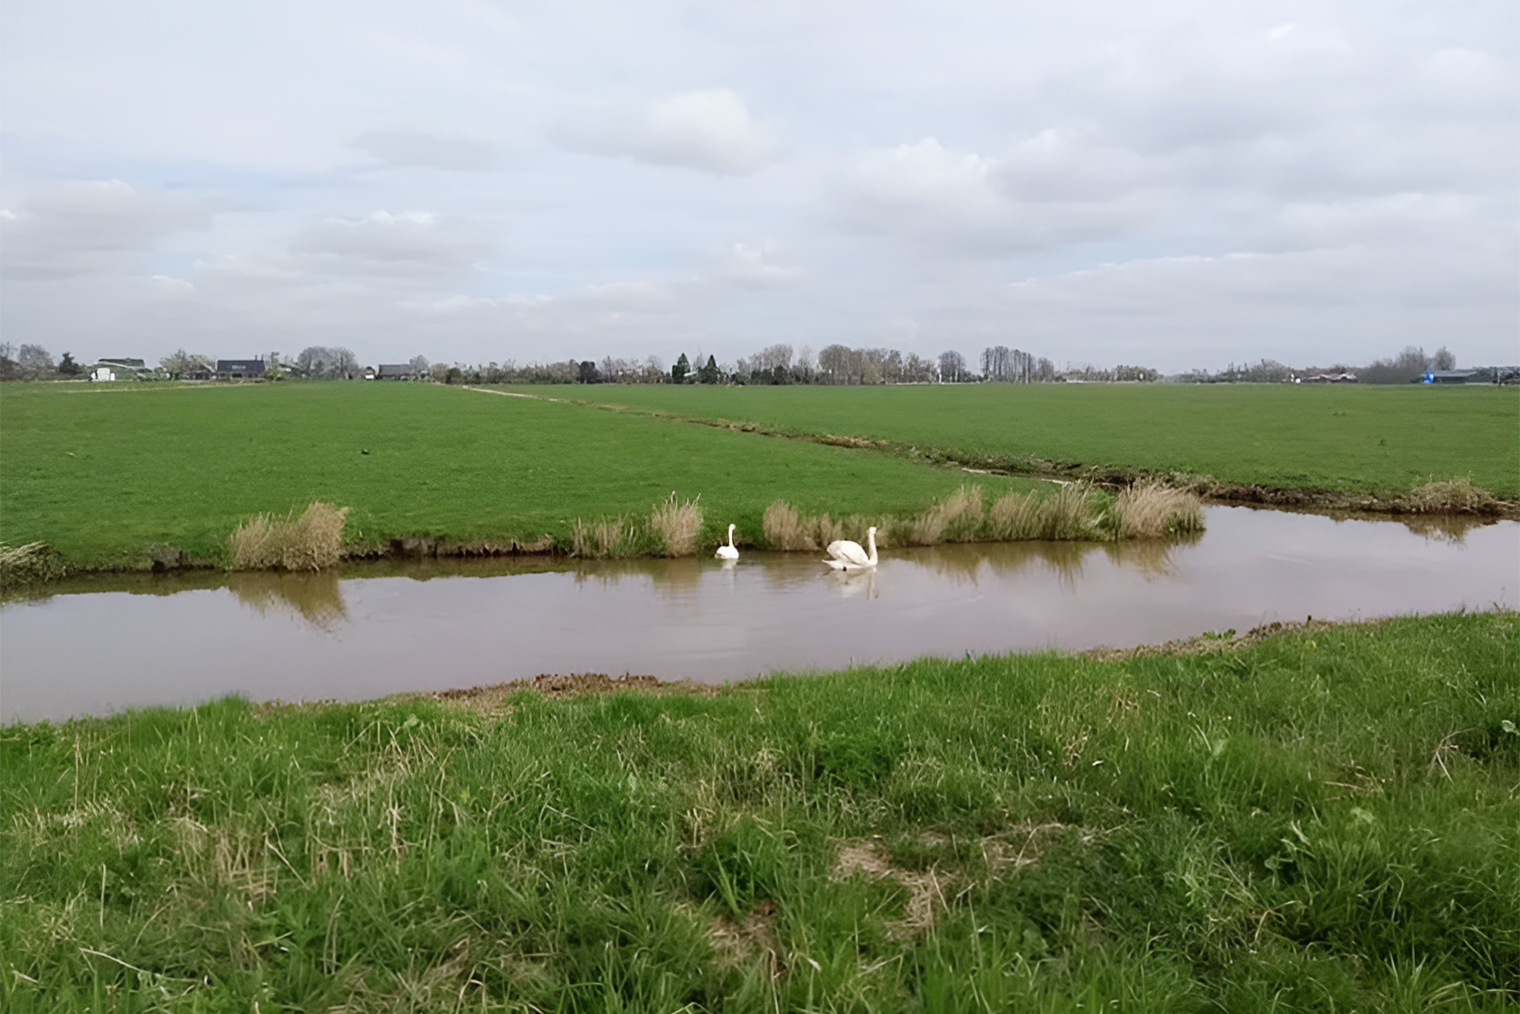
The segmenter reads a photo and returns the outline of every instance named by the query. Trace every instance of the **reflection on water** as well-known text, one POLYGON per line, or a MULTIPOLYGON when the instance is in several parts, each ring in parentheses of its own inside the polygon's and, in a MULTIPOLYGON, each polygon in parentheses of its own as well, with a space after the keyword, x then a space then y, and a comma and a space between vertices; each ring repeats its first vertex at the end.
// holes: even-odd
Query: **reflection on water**
POLYGON ((1467 533, 1483 526, 1494 523, 1492 519, 1455 515, 1408 515, 1400 518, 1401 522, 1412 532, 1426 538, 1458 544, 1462 543, 1467 533))
POLYGON ((348 619, 338 572, 298 573, 253 571, 232 573, 227 579, 227 586, 238 600, 263 615, 273 611, 300 617, 319 629, 328 630, 348 619))
POLYGON ((512 559, 365 563, 321 575, 200 573, 122 576, 52 585, 44 596, 0 607, 0 720, 55 718, 131 705, 190 702, 235 692, 257 699, 361 698, 573 672, 635 673, 711 681, 920 656, 1129 645, 1305 617, 1348 618, 1517 604, 1520 523, 1468 525, 1441 519, 1362 520, 1239 508, 1209 508, 1203 535, 1173 542, 974 544, 888 550, 877 570, 845 575, 823 566, 818 553, 747 553, 735 564, 709 559, 596 561, 512 559))

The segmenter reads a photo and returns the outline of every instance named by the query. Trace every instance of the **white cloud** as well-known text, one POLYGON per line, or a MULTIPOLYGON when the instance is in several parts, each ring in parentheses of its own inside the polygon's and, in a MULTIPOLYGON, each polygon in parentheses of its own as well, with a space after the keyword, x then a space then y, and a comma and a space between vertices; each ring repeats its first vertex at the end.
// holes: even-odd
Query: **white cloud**
POLYGON ((98 181, 66 181, 44 187, 21 204, 19 212, 8 212, 0 218, 4 223, 0 270, 8 278, 60 278, 130 270, 136 258, 177 233, 206 229, 211 223, 211 209, 206 202, 168 191, 136 188, 119 180, 98 181))
POLYGON ((426 212, 391 213, 380 209, 358 220, 330 218, 301 232, 291 244, 292 251, 322 269, 356 274, 411 275, 456 274, 469 269, 490 251, 491 242, 479 225, 460 218, 442 218, 426 212))
POLYGON ((745 103, 730 89, 722 89, 682 93, 639 110, 616 109, 580 110, 558 122, 551 135, 562 145, 573 150, 606 156, 623 157, 650 164, 683 167, 721 175, 748 175, 780 157, 780 146, 770 132, 755 121, 745 103))

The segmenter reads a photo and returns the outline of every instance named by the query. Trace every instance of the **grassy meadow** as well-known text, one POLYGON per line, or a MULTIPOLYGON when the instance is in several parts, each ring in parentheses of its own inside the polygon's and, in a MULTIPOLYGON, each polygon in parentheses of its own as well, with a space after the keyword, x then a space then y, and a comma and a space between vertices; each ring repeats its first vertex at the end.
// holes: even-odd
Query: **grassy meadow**
POLYGON ((1520 703, 1520 615, 1499 612, 1309 628, 1104 658, 1056 654, 944 660, 768 680, 711 693, 619 693, 560 698, 512 688, 473 697, 266 708, 239 701, 0 729, 1 1009, 17 1014, 39 1011, 1050 1011, 1500 1011, 1520 1005, 1520 703))
MULTIPOLYGON (((903 450, 942 451, 964 461, 988 460, 1015 467, 1035 460, 1115 469, 1208 475, 1223 483, 1370 494, 1401 494, 1430 479, 1470 478, 1474 484, 1510 500, 1520 496, 1520 388, 1363 387, 1343 385, 988 385, 805 387, 600 386, 557 389, 554 395, 689 418, 751 423, 789 433, 849 435, 891 442, 903 450)), ((531 394, 545 394, 544 388, 517 388, 531 394)))
MULTIPOLYGON (((806 513, 879 515, 920 511, 972 478, 957 469, 931 467, 895 456, 704 427, 686 426, 641 415, 420 384, 328 383, 213 386, 4 385, 0 390, 0 543, 16 546, 40 539, 78 566, 142 566, 149 546, 171 546, 211 561, 223 560, 233 528, 257 513, 282 514, 321 499, 348 508, 347 538, 351 545, 419 534, 460 540, 552 537, 568 546, 575 521, 644 514, 675 491, 682 500, 700 499, 707 541, 714 547, 729 522, 738 523, 741 541, 759 536, 763 512, 780 497, 806 513)), ((1036 485, 1028 481, 978 475, 989 496, 1036 485)))

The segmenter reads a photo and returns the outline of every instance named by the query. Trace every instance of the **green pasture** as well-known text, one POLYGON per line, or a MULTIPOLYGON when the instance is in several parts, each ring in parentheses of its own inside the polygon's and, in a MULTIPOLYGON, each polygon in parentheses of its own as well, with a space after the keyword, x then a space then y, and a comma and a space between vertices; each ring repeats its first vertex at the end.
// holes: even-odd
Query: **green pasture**
MULTIPOLYGON (((691 418, 750 422, 792 433, 851 435, 891 441, 904 448, 947 450, 963 458, 1037 458, 1052 462, 1209 475, 1221 482, 1360 493, 1402 493, 1430 479, 1470 478, 1475 484, 1504 497, 1520 496, 1520 388, 1361 387, 1345 385, 1020 385, 990 384, 871 387, 734 387, 613 385, 554 389, 551 394, 691 418)), ((545 388, 519 388, 529 393, 546 394, 545 388)))
MULTIPOLYGON (((758 537, 764 507, 781 497, 805 512, 881 514, 919 510, 973 478, 955 469, 930 467, 891 456, 664 421, 641 415, 422 384, 294 383, 232 386, 9 384, 0 389, 0 542, 14 546, 41 539, 77 565, 141 565, 147 546, 166 545, 218 560, 234 527, 257 512, 281 513, 321 498, 350 508, 348 541, 361 542, 418 534, 461 539, 534 538, 547 532, 563 542, 573 521, 647 512, 674 491, 683 499, 700 496, 712 545, 730 522, 739 524, 739 539, 758 537)), ((1032 483, 975 476, 989 494, 1032 483)))
POLYGON ((1196 652, 1094 658, 1057 654, 943 660, 767 680, 710 694, 633 694, 557 699, 522 690, 462 704, 399 700, 265 709, 239 700, 0 729, 0 1008, 9 1011, 519 1011, 606 1012, 916 1011, 927 1012, 1501 1011, 1520 1005, 1520 702, 1520 615, 1499 611, 1298 630, 1243 644, 1205 640, 1196 652))

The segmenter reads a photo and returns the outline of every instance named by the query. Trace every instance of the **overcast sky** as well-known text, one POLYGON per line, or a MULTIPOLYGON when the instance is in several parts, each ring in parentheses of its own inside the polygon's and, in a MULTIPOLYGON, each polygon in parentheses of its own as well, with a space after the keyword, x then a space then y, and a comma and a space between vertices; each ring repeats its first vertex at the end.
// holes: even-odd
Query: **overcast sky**
POLYGON ((1368 362, 1412 345, 1451 347, 1461 364, 1520 361, 1520 6, 1513 0, 1310 2, 1079 0, 1055 3, 782 0, 736 3, 589 0, 245 3, 6 0, 0 19, 0 339, 90 360, 124 354, 154 361, 178 348, 228 358, 343 344, 369 364, 410 359, 471 363, 714 354, 723 363, 772 344, 882 346, 929 355, 1002 344, 1071 364, 1140 363, 1168 372, 1271 357, 1297 365, 1368 362))

